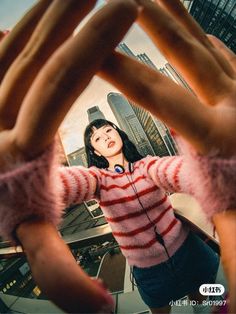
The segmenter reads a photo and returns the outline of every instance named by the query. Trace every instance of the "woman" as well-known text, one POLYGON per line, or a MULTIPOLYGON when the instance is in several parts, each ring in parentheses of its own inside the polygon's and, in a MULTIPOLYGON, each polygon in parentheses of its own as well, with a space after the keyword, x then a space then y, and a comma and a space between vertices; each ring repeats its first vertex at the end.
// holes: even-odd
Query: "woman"
POLYGON ((188 230, 179 220, 175 218, 172 206, 165 192, 183 191, 182 182, 187 180, 188 174, 184 172, 184 158, 179 156, 162 158, 148 156, 144 158, 139 154, 134 145, 128 138, 126 134, 115 125, 107 120, 99 119, 90 123, 85 130, 84 139, 89 168, 77 167, 62 168, 60 172, 64 191, 64 199, 67 204, 80 202, 94 198, 99 201, 100 205, 124 256, 133 268, 133 274, 143 301, 147 304, 153 313, 169 313, 171 307, 169 303, 187 295, 200 303, 204 298, 198 291, 201 284, 214 282, 219 263, 219 259, 216 253, 188 230))
MULTIPOLYGON (((186 153, 190 162, 188 172, 193 179, 192 189, 215 224, 220 240, 222 259, 229 284, 230 310, 234 314, 236 310, 236 276, 235 235, 236 225, 236 199, 235 195, 236 177, 235 123, 236 119, 235 94, 235 55, 214 38, 208 39, 191 18, 178 0, 160 0, 156 2, 148 0, 121 0, 111 1, 74 37, 69 37, 79 22, 95 4, 96 0, 78 0, 59 1, 41 0, 32 12, 14 30, 1 42, 0 65, 1 92, 0 113, 0 171, 1 235, 18 240, 25 250, 35 280, 50 299, 67 312, 94 312, 100 310, 102 305, 107 304, 104 292, 93 285, 91 281, 78 267, 57 232, 56 225, 61 216, 62 205, 54 184, 56 176, 51 157, 51 143, 60 124, 74 101, 84 89, 94 74, 101 70, 99 74, 118 88, 131 99, 161 119, 185 138, 191 145, 194 153, 186 153), (195 97, 159 73, 132 59, 113 51, 137 16, 140 22, 166 57, 184 76, 197 96, 195 97), (99 51, 95 59, 93 51, 99 51), (42 17, 48 6, 48 12, 42 17)), ((77 196, 72 194, 71 202, 77 196)), ((84 178, 83 184, 89 184, 84 178)))

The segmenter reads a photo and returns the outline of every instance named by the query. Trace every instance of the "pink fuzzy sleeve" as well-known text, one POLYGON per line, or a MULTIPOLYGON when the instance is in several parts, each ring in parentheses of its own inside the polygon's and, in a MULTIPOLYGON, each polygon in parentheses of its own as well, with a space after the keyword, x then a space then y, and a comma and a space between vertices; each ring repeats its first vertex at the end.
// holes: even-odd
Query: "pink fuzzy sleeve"
POLYGON ((220 212, 230 209, 236 209, 236 156, 232 156, 231 158, 223 158, 215 154, 208 156, 202 156, 198 154, 183 140, 179 138, 177 139, 183 155, 179 156, 165 157, 148 157, 146 167, 148 171, 148 174, 159 187, 170 192, 184 192, 193 195, 199 202, 207 217, 211 219, 214 214, 220 212))
POLYGON ((161 157, 153 157, 149 156, 145 158, 146 162, 145 169, 146 167, 147 174, 155 183, 159 187, 164 190, 170 192, 183 192, 181 185, 180 178, 181 171, 183 164, 183 156, 170 156, 159 158, 161 157))
POLYGON ((59 185, 58 166, 54 153, 55 145, 53 144, 41 155, 32 161, 27 162, 17 161, 11 162, 9 157, 8 160, 7 169, 1 169, 0 180, 0 235, 5 239, 17 242, 14 234, 17 226, 21 223, 29 219, 49 221, 56 226, 60 222, 64 206, 61 200, 61 188, 59 185))
POLYGON ((209 219, 211 219, 214 214, 231 209, 236 211, 236 155, 229 158, 223 158, 217 153, 212 153, 207 156, 203 156, 199 154, 187 143, 182 139, 178 137, 178 143, 184 156, 183 166, 181 170, 181 185, 182 189, 193 195, 198 200, 209 219))
POLYGON ((87 168, 80 166, 74 166, 70 167, 60 167, 59 172, 62 189, 64 204, 68 207, 69 205, 76 204, 92 199, 98 199, 99 197, 98 193, 99 189, 99 175, 98 171, 95 167, 87 168))

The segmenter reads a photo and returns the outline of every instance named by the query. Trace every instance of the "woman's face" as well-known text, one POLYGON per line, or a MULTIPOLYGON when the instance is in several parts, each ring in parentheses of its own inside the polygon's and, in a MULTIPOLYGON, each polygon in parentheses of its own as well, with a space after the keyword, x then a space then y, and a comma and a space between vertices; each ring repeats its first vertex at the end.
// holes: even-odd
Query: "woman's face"
POLYGON ((97 129, 95 128, 94 127, 94 131, 91 137, 91 144, 93 147, 97 155, 102 156, 106 158, 112 157, 118 154, 122 151, 123 143, 121 138, 119 134, 116 129, 109 125, 105 125, 97 129))

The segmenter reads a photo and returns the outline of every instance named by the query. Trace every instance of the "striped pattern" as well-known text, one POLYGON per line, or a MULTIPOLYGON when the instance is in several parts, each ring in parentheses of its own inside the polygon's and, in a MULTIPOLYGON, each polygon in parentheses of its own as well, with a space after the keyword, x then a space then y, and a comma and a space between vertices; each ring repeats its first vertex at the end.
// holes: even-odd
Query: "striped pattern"
POLYGON ((67 206, 85 201, 96 198, 96 194, 97 182, 96 172, 90 170, 86 168, 80 166, 76 167, 60 167, 59 172, 60 176, 63 187, 63 197, 64 201, 67 206))
POLYGON ((148 163, 147 167, 147 171, 153 180, 157 185, 170 192, 181 191, 180 183, 179 180, 179 176, 180 172, 183 162, 183 157, 179 157, 173 156, 175 157, 165 157, 157 159, 156 157, 150 159, 152 160, 148 163))
POLYGON ((180 191, 180 174, 183 162, 182 157, 166 157, 162 158, 149 156, 135 163, 133 173, 129 173, 127 168, 124 174, 119 174, 103 169, 99 169, 92 167, 88 169, 81 167, 61 168, 60 173, 61 179, 63 186, 65 204, 79 203, 94 198, 98 200, 106 218, 112 229, 114 235, 130 265, 135 265, 139 267, 148 267, 162 262, 168 259, 163 247, 157 242, 154 227, 163 237, 169 253, 171 256, 181 246, 187 235, 187 231, 175 217, 172 207, 165 191, 180 191))

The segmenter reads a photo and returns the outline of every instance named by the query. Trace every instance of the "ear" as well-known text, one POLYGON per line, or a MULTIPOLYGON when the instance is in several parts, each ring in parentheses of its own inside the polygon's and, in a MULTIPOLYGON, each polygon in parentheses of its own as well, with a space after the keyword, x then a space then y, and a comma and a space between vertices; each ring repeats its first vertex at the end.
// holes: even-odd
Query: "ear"
POLYGON ((94 153, 98 156, 102 156, 98 151, 94 150, 94 153))

